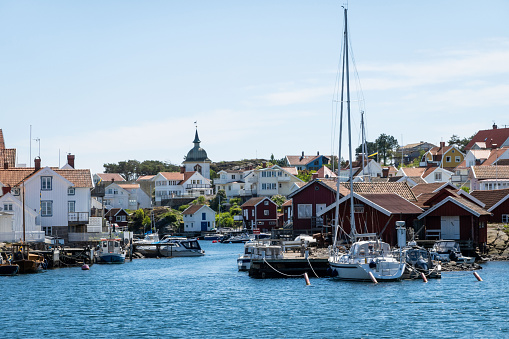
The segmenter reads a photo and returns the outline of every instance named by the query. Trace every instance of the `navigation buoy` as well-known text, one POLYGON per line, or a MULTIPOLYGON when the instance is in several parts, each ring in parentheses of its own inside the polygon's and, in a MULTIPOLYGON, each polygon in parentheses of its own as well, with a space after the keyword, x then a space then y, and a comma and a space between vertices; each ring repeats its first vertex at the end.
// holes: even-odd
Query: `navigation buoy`
POLYGON ((83 264, 81 267, 82 270, 90 270, 90 268, 88 264, 83 264))
POLYGON ((372 272, 368 272, 368 273, 370 277, 373 282, 373 283, 377 284, 378 283, 376 278, 374 276, 372 272))
POLYGON ((307 271, 306 273, 305 271, 304 276, 306 283, 307 286, 311 285, 310 282, 309 278, 307 274, 307 271))
POLYGON ((482 279, 477 272, 474 271, 473 274, 476 278, 478 281, 484 281, 482 279))
POLYGON ((217 243, 217 240, 213 240, 212 243, 217 243))
POLYGON ((421 276, 423 280, 423 282, 427 283, 428 281, 424 273, 422 272, 421 271, 421 276))

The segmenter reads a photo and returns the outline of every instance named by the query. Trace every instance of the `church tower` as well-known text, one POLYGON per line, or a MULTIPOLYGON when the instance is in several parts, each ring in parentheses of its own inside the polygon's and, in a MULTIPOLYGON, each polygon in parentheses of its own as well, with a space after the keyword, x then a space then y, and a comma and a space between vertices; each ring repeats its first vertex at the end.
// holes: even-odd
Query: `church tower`
POLYGON ((186 172, 198 172, 206 178, 210 180, 210 165, 211 161, 208 157, 206 151, 202 148, 200 146, 201 141, 199 139, 197 129, 196 129, 194 142, 194 147, 189 151, 183 162, 186 172))

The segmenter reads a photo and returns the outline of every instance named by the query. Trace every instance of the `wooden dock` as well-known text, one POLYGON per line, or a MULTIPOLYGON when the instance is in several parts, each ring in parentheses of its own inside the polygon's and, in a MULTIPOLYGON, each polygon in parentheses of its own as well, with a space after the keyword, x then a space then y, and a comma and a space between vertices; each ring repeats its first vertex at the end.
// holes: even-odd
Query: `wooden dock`
POLYGON ((300 253, 289 253, 287 252, 284 259, 262 259, 252 260, 249 272, 249 276, 255 278, 273 278, 296 277, 302 277, 306 272, 309 277, 324 277, 329 275, 328 270, 329 266, 328 257, 317 257, 311 256, 307 258, 300 255, 300 253))

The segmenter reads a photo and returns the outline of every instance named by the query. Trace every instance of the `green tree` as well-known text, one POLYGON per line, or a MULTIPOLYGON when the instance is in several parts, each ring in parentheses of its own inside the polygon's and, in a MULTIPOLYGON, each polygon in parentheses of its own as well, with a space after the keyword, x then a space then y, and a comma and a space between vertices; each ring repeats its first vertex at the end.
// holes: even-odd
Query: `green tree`
POLYGON ((241 203, 241 198, 231 198, 229 201, 230 204, 233 205, 239 205, 240 207, 241 203))
POLYGON ((287 200, 283 195, 278 194, 271 197, 271 200, 280 208, 283 203, 287 200))
POLYGON ((216 217, 216 225, 218 225, 218 227, 228 227, 230 228, 234 226, 234 220, 232 216, 229 212, 222 212, 224 213, 217 214, 216 217))
POLYGON ((188 208, 190 206, 188 205, 183 205, 179 206, 178 210, 181 212, 182 212, 188 208))
POLYGON ((223 204, 227 201, 226 194, 224 190, 219 190, 216 195, 211 201, 210 199, 210 206, 214 211, 218 212, 219 210, 219 203, 223 204))
POLYGON ((206 200, 204 196, 200 196, 191 202, 193 203, 191 204, 196 205, 204 205, 206 204, 206 200))
POLYGON ((460 139, 457 135, 453 134, 449 140, 448 143, 449 146, 453 145, 457 146, 460 150, 460 151, 465 152, 465 148, 466 146, 472 139, 475 135, 475 134, 468 138, 464 138, 460 139))
MULTIPOLYGON (((376 142, 366 142, 367 153, 368 156, 372 154, 377 152, 377 146, 376 142)), ((359 154, 363 153, 362 148, 362 144, 355 149, 355 151, 358 155, 359 154)))
POLYGON ((398 146, 398 143, 396 138, 392 136, 384 134, 381 134, 375 141, 375 143, 377 147, 379 158, 383 159, 383 164, 387 166, 387 158, 392 158, 394 155, 395 150, 398 146))
POLYGON ((297 175, 298 178, 305 182, 309 182, 311 179, 313 173, 316 173, 316 171, 302 170, 303 171, 299 171, 297 175))
POLYGON ((229 213, 233 216, 241 215, 242 213, 242 209, 239 205, 235 204, 230 207, 229 213))

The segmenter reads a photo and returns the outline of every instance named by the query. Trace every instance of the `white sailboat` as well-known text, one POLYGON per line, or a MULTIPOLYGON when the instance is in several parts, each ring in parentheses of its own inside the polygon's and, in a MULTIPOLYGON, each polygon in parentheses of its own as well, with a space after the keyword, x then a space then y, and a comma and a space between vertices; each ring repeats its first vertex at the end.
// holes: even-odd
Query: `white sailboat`
POLYGON ((401 280, 406 264, 391 254, 390 245, 379 240, 374 233, 368 234, 357 234, 355 224, 353 187, 352 148, 350 104, 349 73, 347 9, 344 7, 344 18, 345 22, 344 35, 343 58, 342 63, 343 67, 342 76, 341 96, 340 125, 338 159, 341 159, 342 128, 345 86, 346 88, 346 105, 348 125, 348 133, 350 165, 349 171, 350 191, 350 239, 353 243, 348 253, 345 254, 339 250, 338 241, 339 217, 339 190, 340 180, 337 181, 336 210, 335 216, 334 243, 329 258, 329 262, 332 276, 342 280, 375 281, 401 280))

